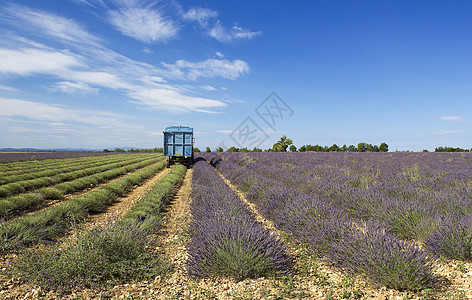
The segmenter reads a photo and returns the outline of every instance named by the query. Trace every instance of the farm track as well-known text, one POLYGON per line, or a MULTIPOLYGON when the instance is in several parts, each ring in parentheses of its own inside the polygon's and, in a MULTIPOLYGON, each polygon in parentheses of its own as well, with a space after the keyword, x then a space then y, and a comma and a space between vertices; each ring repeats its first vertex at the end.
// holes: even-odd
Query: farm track
POLYGON ((128 193, 123 197, 118 198, 113 205, 107 207, 105 212, 99 214, 91 215, 89 221, 85 225, 88 229, 121 219, 132 208, 145 194, 149 192, 156 183, 172 169, 170 168, 164 168, 152 177, 146 181, 142 184, 136 187, 128 193))

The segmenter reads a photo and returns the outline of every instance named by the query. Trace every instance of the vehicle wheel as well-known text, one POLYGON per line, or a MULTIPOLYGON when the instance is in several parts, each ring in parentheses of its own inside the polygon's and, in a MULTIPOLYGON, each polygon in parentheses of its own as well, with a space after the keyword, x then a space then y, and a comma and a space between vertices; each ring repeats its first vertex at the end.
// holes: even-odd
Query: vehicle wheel
POLYGON ((187 162, 187 166, 188 168, 192 168, 192 167, 194 163, 194 161, 193 156, 189 158, 188 158, 187 162))
POLYGON ((171 162, 171 158, 169 155, 166 160, 166 167, 169 168, 170 168, 171 162))

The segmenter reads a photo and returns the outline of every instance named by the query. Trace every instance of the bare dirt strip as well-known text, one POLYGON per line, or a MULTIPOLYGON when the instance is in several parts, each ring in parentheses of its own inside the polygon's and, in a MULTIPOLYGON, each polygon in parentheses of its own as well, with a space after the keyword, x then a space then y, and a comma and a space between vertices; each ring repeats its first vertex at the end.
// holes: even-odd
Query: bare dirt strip
POLYGON ((138 203, 143 196, 148 193, 157 182, 171 170, 171 168, 164 168, 148 180, 143 184, 135 188, 130 192, 126 194, 126 196, 118 198, 113 205, 107 207, 105 212, 100 214, 92 215, 86 225, 89 228, 104 225, 108 222, 113 222, 120 219, 124 217, 129 210, 137 203, 138 203))

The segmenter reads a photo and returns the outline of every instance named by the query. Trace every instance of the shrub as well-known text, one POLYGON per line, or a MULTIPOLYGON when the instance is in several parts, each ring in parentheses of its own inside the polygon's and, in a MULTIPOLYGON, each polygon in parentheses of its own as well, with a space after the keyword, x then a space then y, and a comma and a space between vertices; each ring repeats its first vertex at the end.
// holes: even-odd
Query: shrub
POLYGON ((364 274, 372 280, 388 287, 400 290, 421 290, 432 286, 435 280, 432 274, 432 266, 433 260, 422 250, 417 245, 400 240, 396 235, 388 233, 371 224, 365 226, 363 229, 353 228, 350 233, 345 233, 343 239, 333 244, 332 249, 327 254, 328 260, 345 269, 353 273, 357 273, 364 274))
POLYGON ((51 200, 62 199, 63 195, 62 191, 56 188, 43 188, 38 190, 35 192, 39 194, 45 199, 51 200))
POLYGON ((76 239, 71 239, 66 246, 61 249, 57 248, 43 251, 29 250, 24 259, 17 261, 13 268, 13 272, 27 282, 41 286, 44 290, 51 290, 68 291, 77 286, 82 287, 92 287, 132 280, 150 280, 161 274, 168 269, 168 265, 162 262, 160 258, 146 252, 146 232, 139 228, 134 224, 125 224, 121 223, 97 228, 87 232, 80 233, 76 239))
POLYGON ((437 255, 442 255, 450 258, 462 260, 472 260, 472 216, 466 217, 450 217, 444 221, 444 223, 440 228, 425 239, 425 248, 437 255))

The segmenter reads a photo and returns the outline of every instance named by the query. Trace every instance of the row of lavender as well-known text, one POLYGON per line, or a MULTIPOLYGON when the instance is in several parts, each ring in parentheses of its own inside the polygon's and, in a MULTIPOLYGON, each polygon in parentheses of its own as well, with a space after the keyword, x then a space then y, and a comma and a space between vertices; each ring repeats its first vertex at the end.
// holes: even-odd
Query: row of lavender
POLYGON ((265 229, 263 225, 257 222, 249 208, 231 189, 204 159, 198 158, 193 168, 192 197, 191 207, 192 219, 190 227, 191 240, 188 245, 189 260, 187 269, 190 276, 232 276, 238 278, 265 276, 289 273, 291 259, 287 254, 284 246, 276 234, 265 229))
POLYGON ((284 155, 273 153, 268 155, 259 154, 248 156, 224 156, 233 163, 244 166, 254 172, 253 182, 261 177, 277 180, 306 194, 320 197, 331 206, 348 213, 350 217, 367 221, 374 221, 381 224, 390 232, 398 235, 402 238, 424 242, 427 248, 437 255, 442 255, 457 259, 468 260, 472 259, 472 170, 472 155, 453 153, 403 153, 377 154, 372 153, 334 154, 314 154, 304 153, 284 155))
POLYGON ((431 255, 418 248, 414 243, 402 241, 397 233, 410 233, 401 226, 430 227, 422 232, 427 233, 426 246, 435 253, 451 256, 451 251, 470 257, 470 228, 469 233, 469 248, 467 248, 467 230, 465 226, 452 226, 448 220, 459 220, 470 208, 470 204, 462 207, 458 204, 467 200, 468 182, 467 171, 470 167, 458 168, 467 164, 468 157, 457 156, 459 163, 448 156, 435 156, 428 165, 422 162, 420 157, 393 155, 347 154, 284 154, 272 153, 229 154, 208 154, 207 158, 228 178, 247 194, 248 199, 256 204, 262 214, 273 221, 276 226, 291 233, 296 239, 312 244, 314 251, 336 265, 356 273, 363 273, 382 284, 399 289, 421 289, 430 285, 433 281, 431 255), (445 188, 455 195, 466 196, 457 201, 444 201, 441 194, 445 188), (455 167, 435 173, 438 168, 437 158, 455 167), (429 207, 435 207, 434 214, 421 214, 417 207, 429 207), (460 235, 452 248, 449 240, 460 235), (434 201, 425 195, 437 196, 434 201), (380 216, 390 216, 389 220, 380 216))

